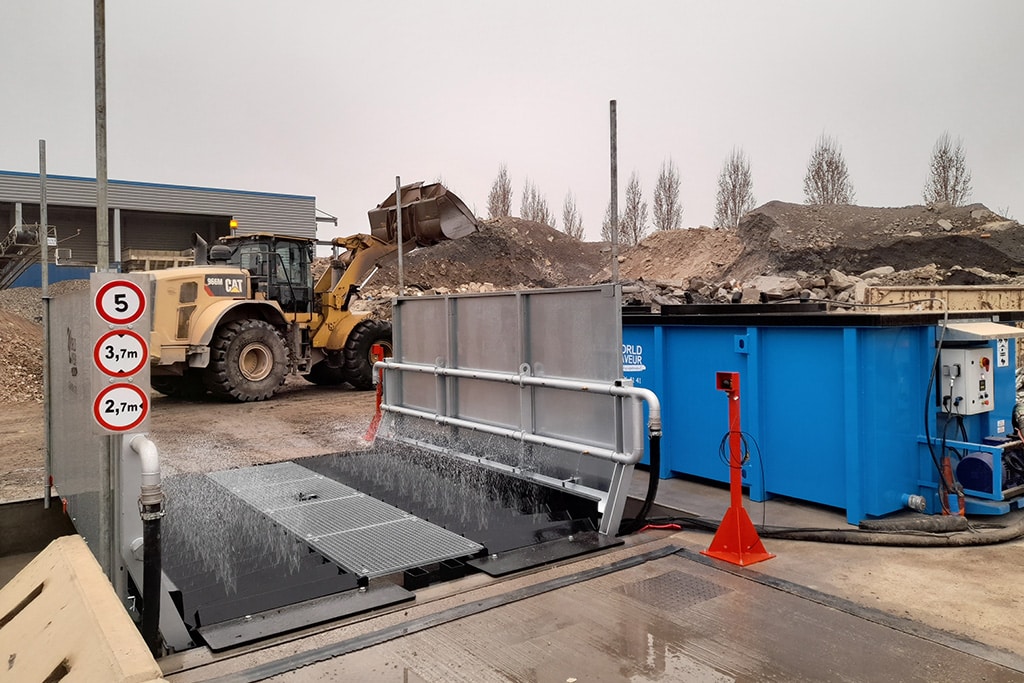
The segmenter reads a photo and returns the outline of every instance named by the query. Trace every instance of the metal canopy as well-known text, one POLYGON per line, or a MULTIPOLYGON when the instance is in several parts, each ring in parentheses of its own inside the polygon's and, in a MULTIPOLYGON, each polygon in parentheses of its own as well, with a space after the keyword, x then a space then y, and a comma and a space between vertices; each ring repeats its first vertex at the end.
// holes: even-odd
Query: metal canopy
POLYGON ((348 571, 365 578, 375 578, 442 561, 477 554, 483 546, 294 463, 287 462, 212 473, 208 476, 238 497, 305 541, 316 550, 348 571))
MULTIPOLYGON (((1018 328, 1011 325, 988 321, 981 321, 977 322, 970 322, 950 323, 945 326, 944 341, 953 342, 985 341, 995 339, 1002 339, 1024 337, 1024 329, 1018 328)), ((941 325, 938 334, 942 333, 941 325)))

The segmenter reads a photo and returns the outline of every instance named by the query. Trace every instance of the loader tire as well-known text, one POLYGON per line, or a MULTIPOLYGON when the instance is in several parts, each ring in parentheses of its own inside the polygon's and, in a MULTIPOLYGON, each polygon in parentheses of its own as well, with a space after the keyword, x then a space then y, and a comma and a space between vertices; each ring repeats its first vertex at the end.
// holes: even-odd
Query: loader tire
POLYGON ((354 389, 362 391, 374 389, 373 372, 373 360, 371 352, 373 346, 379 344, 383 347, 385 359, 393 356, 392 335, 392 328, 389 322, 367 318, 355 326, 347 339, 344 349, 344 367, 345 379, 354 389))
POLYGON ((205 375, 205 382, 208 389, 217 396, 243 402, 264 400, 274 395, 283 383, 287 372, 288 353, 284 340, 276 328, 264 321, 255 318, 230 322, 218 329, 210 346, 210 362, 205 375))
POLYGON ((320 386, 335 386, 347 382, 343 367, 331 367, 327 361, 321 361, 313 365, 309 373, 303 376, 307 381, 320 386))
POLYGON ((150 379, 152 388, 172 398, 189 401, 197 401, 203 399, 207 392, 207 388, 204 383, 202 375, 198 370, 190 369, 182 376, 155 376, 150 379))

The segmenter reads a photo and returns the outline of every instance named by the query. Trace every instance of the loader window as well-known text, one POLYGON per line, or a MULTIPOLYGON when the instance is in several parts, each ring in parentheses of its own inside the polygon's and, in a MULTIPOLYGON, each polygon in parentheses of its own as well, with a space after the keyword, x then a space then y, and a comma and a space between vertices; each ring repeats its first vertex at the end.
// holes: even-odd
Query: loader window
POLYGON ((299 244, 281 241, 270 256, 272 260, 271 267, 271 298, 276 299, 285 311, 294 312, 308 312, 311 299, 310 272, 310 264, 308 258, 304 258, 306 250, 299 244))

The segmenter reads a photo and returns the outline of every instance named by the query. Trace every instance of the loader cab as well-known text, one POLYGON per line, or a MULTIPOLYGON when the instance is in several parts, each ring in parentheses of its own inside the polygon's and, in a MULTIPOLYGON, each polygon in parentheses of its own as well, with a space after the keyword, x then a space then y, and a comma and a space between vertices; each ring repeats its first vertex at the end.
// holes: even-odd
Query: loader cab
POLYGON ((267 299, 277 301, 284 311, 290 313, 310 313, 311 309, 313 285, 311 271, 315 240, 261 234, 226 238, 221 241, 232 249, 229 263, 248 271, 252 282, 252 293, 263 292, 267 299))

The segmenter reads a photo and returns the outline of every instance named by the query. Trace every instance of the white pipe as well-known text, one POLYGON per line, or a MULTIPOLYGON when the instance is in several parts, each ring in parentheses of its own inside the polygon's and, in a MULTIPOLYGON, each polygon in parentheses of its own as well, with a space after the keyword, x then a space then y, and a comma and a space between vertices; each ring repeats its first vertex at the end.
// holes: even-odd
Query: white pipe
POLYGON ((588 382, 540 377, 522 374, 500 373, 496 372, 420 365, 399 362, 389 359, 377 363, 375 367, 395 370, 499 382, 524 386, 534 386, 634 398, 645 401, 649 406, 648 425, 652 435, 661 435, 661 411, 660 402, 656 394, 649 389, 602 382, 588 382))
POLYGON ((158 450, 156 444, 144 435, 138 434, 131 439, 130 443, 131 449, 140 456, 141 468, 141 482, 143 494, 154 487, 159 490, 161 483, 161 476, 158 450))

